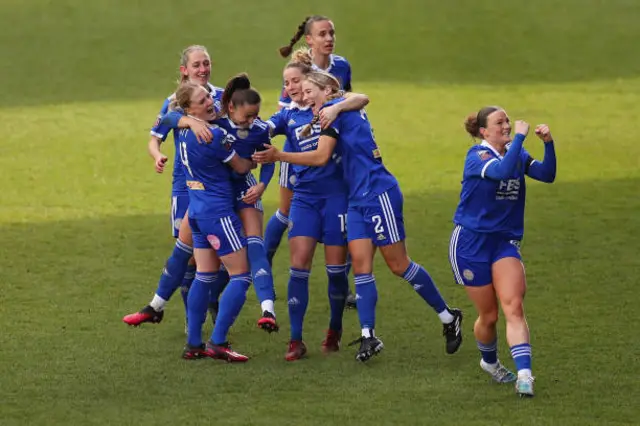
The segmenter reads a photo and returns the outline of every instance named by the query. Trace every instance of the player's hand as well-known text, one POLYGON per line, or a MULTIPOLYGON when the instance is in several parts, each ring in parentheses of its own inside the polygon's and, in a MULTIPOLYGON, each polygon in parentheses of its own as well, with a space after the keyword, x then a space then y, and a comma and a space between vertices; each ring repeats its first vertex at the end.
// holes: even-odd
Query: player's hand
POLYGON ((325 129, 333 123, 337 117, 340 112, 340 108, 338 104, 335 104, 328 107, 323 108, 319 113, 321 129, 325 129))
POLYGON ((155 159, 155 169, 157 173, 163 173, 165 165, 168 160, 168 158, 164 155, 158 155, 155 159))
POLYGON ((544 143, 548 143, 553 141, 553 139, 549 129, 548 125, 544 124, 541 124, 535 127, 535 133, 544 143))
POLYGON ((515 123, 515 133, 518 134, 522 134, 523 136, 527 136, 529 129, 529 124, 526 122, 522 120, 517 120, 515 123))
POLYGON ((280 152, 276 147, 270 144, 264 144, 265 150, 260 151, 256 152, 252 155, 252 160, 259 164, 272 163, 278 161, 278 156, 280 152))
POLYGON ((195 120, 190 118, 188 124, 190 128, 196 136, 199 143, 207 143, 207 144, 211 142, 213 138, 212 134, 207 123, 199 120, 195 120))
POLYGON ((245 204, 255 204, 262 196, 266 188, 264 183, 259 183, 251 187, 246 191, 245 195, 242 200, 245 204))

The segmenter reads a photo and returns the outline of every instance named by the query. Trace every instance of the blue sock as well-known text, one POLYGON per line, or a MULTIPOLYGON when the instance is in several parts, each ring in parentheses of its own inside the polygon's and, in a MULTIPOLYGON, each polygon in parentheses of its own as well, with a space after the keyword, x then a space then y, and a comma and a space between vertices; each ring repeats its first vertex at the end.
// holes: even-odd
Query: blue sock
POLYGON ((375 328, 375 313, 378 296, 374 274, 356 274, 354 278, 356 294, 356 301, 359 319, 362 329, 368 328, 372 330, 375 328))
POLYGON ((290 322, 290 333, 291 340, 302 340, 302 333, 304 317, 307 309, 309 297, 309 287, 308 283, 310 274, 309 270, 290 268, 290 278, 288 284, 288 307, 290 322))
POLYGON ((331 314, 329 327, 331 330, 340 331, 342 330, 342 322, 346 298, 349 290, 349 285, 346 270, 346 265, 326 265, 326 269, 328 278, 328 294, 331 314))
POLYGON ((202 327, 206 317, 208 301, 208 297, 212 283, 217 279, 217 273, 213 272, 205 273, 201 272, 197 272, 188 293, 187 311, 188 329, 187 344, 191 346, 198 346, 202 344, 202 327))
POLYGON ((186 273, 184 275, 181 285, 181 294, 185 308, 185 312, 187 312, 187 308, 188 304, 187 305, 188 292, 190 288, 195 277, 196 269, 196 265, 188 265, 186 273))
POLYGON ((220 296, 228 284, 229 282, 229 274, 223 264, 218 273, 218 278, 213 284, 211 288, 210 296, 209 301, 209 305, 215 305, 216 309, 218 309, 220 296))
POLYGON ((157 295, 166 301, 168 301, 181 284, 187 269, 189 260, 193 254, 193 248, 185 244, 179 240, 177 240, 171 256, 167 260, 159 281, 156 293, 157 295))
POLYGON ((248 255, 255 292, 260 303, 269 300, 273 301, 275 297, 273 277, 271 267, 266 255, 263 240, 259 237, 252 236, 247 238, 248 246, 248 255))
POLYGON ((264 246, 269 264, 273 264, 271 263, 280 243, 283 235, 289 225, 289 221, 288 217, 277 210, 269 220, 265 229, 264 246))
POLYGON ((515 345, 510 348, 511 354, 515 364, 517 372, 524 369, 531 370, 531 347, 529 343, 523 343, 521 344, 515 345))
POLYGON ((231 276, 229 283, 221 296, 219 310, 213 332, 211 336, 211 341, 215 344, 219 345, 227 342, 227 335, 230 328, 239 314, 246 300, 246 294, 251 282, 251 277, 249 273, 231 276))
POLYGON ((495 364, 497 361, 497 338, 493 342, 486 344, 479 342, 481 341, 476 341, 478 349, 481 353, 482 358, 486 363, 491 364, 495 364))
POLYGON ((403 278, 412 285, 415 291, 438 313, 440 313, 447 310, 447 305, 435 284, 426 270, 420 265, 412 261, 408 268, 403 274, 403 278))

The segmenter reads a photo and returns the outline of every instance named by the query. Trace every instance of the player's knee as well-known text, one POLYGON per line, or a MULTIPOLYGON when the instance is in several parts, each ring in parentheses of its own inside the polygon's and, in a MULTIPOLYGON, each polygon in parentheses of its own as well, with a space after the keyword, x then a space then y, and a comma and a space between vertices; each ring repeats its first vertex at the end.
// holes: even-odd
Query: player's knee
POLYGON ((502 300, 502 307, 505 317, 507 321, 516 320, 520 320, 524 318, 523 298, 515 297, 507 300, 502 300))
POLYGON ((300 269, 309 270, 311 267, 313 258, 312 254, 304 251, 300 250, 291 253, 291 265, 293 268, 300 269))
POLYGON ((392 273, 399 277, 403 277, 408 268, 410 264, 409 258, 405 256, 400 256, 398 257, 391 258, 387 260, 387 264, 392 273))
POLYGON ((482 326, 487 327, 495 327, 496 324, 498 320, 499 314, 497 308, 496 310, 492 310, 484 312, 481 312, 479 315, 478 321, 482 326))

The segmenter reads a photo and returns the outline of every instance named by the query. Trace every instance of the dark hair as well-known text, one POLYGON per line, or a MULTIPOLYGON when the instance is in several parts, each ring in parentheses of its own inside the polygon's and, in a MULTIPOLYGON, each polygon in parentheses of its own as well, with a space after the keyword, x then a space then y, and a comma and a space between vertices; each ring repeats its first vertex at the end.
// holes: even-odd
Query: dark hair
POLYGON ((228 114, 228 107, 230 103, 236 106, 241 106, 246 104, 253 105, 260 104, 261 100, 260 94, 256 90, 252 88, 248 75, 246 73, 242 73, 235 76, 228 81, 222 96, 222 109, 223 113, 228 114))
POLYGON ((503 109, 497 106, 486 106, 481 109, 476 113, 472 113, 466 118, 464 123, 465 129, 472 137, 481 138, 482 136, 480 133, 480 128, 486 128, 487 124, 487 120, 488 116, 494 112, 503 109))
POLYGON ((303 22, 299 25, 295 34, 290 40, 289 44, 280 48, 279 51, 281 56, 285 58, 291 55, 294 45, 301 39, 302 35, 310 35, 313 23, 318 22, 325 21, 329 21, 328 17, 320 15, 314 15, 305 18, 303 22))

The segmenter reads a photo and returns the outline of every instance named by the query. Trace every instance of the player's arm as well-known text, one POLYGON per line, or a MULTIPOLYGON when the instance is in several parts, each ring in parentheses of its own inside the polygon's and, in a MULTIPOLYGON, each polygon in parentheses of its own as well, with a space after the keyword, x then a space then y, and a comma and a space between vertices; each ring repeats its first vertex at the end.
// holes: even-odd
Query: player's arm
POLYGON ((277 161, 306 166, 317 167, 324 166, 330 159, 334 150, 337 140, 337 133, 336 136, 321 134, 318 141, 317 149, 305 152, 283 152, 271 145, 265 145, 265 151, 257 152, 252 156, 253 160, 260 164, 271 163, 277 161))
POLYGON ((349 92, 344 94, 345 99, 342 101, 321 109, 319 113, 320 117, 320 123, 322 129, 328 128, 335 120, 340 113, 346 111, 355 111, 360 110, 367 106, 370 101, 367 95, 363 94, 349 92))
POLYGON ((528 133, 529 127, 528 123, 521 121, 516 121, 515 126, 516 135, 513 140, 510 147, 502 160, 496 158, 492 158, 483 165, 480 175, 483 178, 487 178, 493 180, 502 180, 507 178, 513 174, 521 156, 523 143, 528 133))
POLYGON ((536 180, 548 183, 554 182, 556 175, 556 159, 554 143, 548 126, 543 124, 544 125, 538 125, 535 130, 536 135, 544 142, 544 157, 542 163, 534 159, 525 151, 526 158, 525 161, 525 173, 530 177, 536 180))
POLYGON ((148 151, 150 155, 154 160, 155 164, 155 169, 157 173, 163 173, 165 165, 168 159, 165 155, 161 152, 160 147, 162 143, 162 140, 156 136, 152 135, 148 143, 148 151))
POLYGON ((187 116, 180 110, 173 110, 175 111, 170 111, 163 115, 161 119, 162 124, 173 129, 178 128, 190 128, 194 133, 199 143, 209 143, 212 141, 213 137, 206 122, 187 116))

